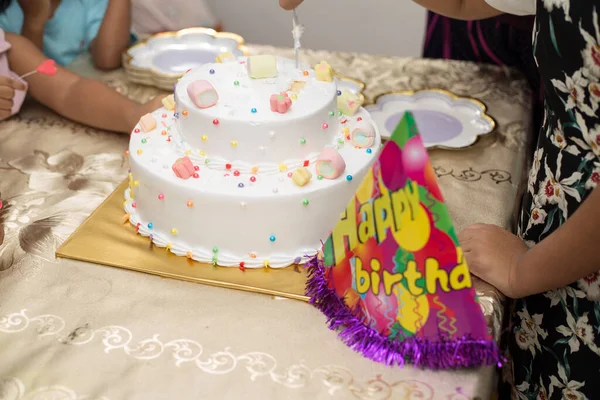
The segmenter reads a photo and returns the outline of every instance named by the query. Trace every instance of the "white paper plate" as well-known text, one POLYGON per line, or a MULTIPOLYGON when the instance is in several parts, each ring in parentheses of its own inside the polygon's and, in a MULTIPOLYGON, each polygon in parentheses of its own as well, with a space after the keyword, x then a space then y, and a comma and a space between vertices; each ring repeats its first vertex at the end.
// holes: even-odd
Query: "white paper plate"
POLYGON ((458 149, 468 147, 474 144, 480 136, 491 133, 495 128, 495 121, 486 112, 486 106, 479 101, 471 98, 459 97, 445 90, 432 89, 413 92, 391 92, 380 95, 376 98, 374 103, 366 106, 373 119, 377 123, 383 138, 389 139, 397 125, 406 111, 412 111, 424 143, 427 148, 435 148, 458 149))

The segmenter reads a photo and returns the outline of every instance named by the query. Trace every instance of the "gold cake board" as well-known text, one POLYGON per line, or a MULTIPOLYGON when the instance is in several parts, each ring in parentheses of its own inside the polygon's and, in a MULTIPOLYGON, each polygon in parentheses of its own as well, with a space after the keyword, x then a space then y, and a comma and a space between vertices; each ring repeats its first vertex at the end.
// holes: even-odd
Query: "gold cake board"
POLYGON ((247 268, 243 271, 238 268, 222 267, 214 267, 210 264, 202 263, 177 256, 162 248, 152 245, 149 239, 137 234, 136 230, 128 221, 124 221, 124 192, 127 187, 126 179, 84 222, 64 243, 56 252, 57 257, 70 259, 120 268, 176 279, 221 287, 241 290, 294 299, 308 301, 305 295, 306 272, 302 267, 294 266, 280 269, 264 268, 253 269, 247 268))

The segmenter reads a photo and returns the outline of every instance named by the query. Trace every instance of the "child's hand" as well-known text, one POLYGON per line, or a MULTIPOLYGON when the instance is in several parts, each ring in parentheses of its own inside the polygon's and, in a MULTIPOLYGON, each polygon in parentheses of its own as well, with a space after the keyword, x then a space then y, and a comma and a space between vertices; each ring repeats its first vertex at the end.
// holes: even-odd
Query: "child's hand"
POLYGON ((518 284, 517 267, 528 249, 523 241, 511 233, 495 225, 474 224, 468 227, 459 234, 459 240, 465 255, 470 271, 475 275, 489 283, 498 289, 506 296, 512 298, 524 297, 525 294, 520 292, 519 287, 523 284, 518 284))
POLYGON ((298 7, 304 0, 279 0, 280 7, 286 10, 292 10, 298 7))
POLYGON ((15 94, 15 90, 25 90, 26 86, 21 82, 10 78, 5 76, 0 76, 0 120, 6 119, 12 115, 13 98, 15 94))
POLYGON ((23 12, 24 18, 24 24, 38 24, 44 26, 46 22, 51 16, 53 14, 53 10, 51 4, 51 0, 17 0, 23 12))

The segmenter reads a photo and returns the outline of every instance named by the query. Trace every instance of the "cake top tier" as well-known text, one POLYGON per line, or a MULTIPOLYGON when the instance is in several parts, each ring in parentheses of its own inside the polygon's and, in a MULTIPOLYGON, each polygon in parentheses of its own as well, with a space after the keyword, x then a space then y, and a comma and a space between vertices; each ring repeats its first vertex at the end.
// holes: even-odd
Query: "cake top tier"
MULTIPOLYGON (((315 75, 315 71, 306 66, 296 69, 294 60, 270 56, 260 56, 256 64, 264 60, 265 65, 253 66, 254 57, 241 57, 231 62, 206 64, 185 74, 176 87, 176 96, 178 105, 187 110, 194 110, 207 116, 224 120, 260 123, 267 123, 281 121, 290 122, 310 116, 317 110, 327 106, 336 95, 336 83, 332 80, 331 82, 318 80, 315 75), (204 108, 199 108, 190 97, 190 86, 197 81, 208 81, 219 97, 214 105, 204 108), (271 112, 271 96, 287 92, 290 97, 295 98, 292 106, 284 112, 271 112), (254 79, 252 69, 260 70, 262 66, 265 71, 254 72, 254 79)), ((209 85, 203 89, 211 89, 209 85)))
POLYGON ((316 71, 304 66, 297 70, 292 60, 270 56, 243 57, 223 63, 208 64, 188 72, 176 85, 175 94, 177 125, 182 137, 186 151, 194 157, 208 159, 211 165, 238 164, 249 170, 257 166, 263 171, 276 170, 280 164, 290 165, 301 164, 308 159, 313 159, 325 146, 333 143, 338 130, 337 104, 338 94, 336 80, 330 67, 326 65, 323 71, 316 71))

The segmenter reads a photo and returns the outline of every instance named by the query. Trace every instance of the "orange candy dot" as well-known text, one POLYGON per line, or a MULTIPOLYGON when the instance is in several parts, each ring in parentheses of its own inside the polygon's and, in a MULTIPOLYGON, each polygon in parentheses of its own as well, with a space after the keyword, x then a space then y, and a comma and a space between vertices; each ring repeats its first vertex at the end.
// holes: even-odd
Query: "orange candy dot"
POLYGON ((186 254, 186 256, 188 259, 192 259, 192 253, 188 251, 186 254))
POLYGON ((167 135, 167 131, 163 130, 161 133, 161 135, 166 136, 167 135))
POLYGON ((308 76, 309 74, 309 72, 308 71, 304 71, 303 74, 304 76, 308 76))
POLYGON ((183 110, 182 113, 183 116, 188 116, 188 111, 187 110, 183 110))
POLYGON ((190 202, 189 200, 186 204, 188 208, 190 208, 194 206, 194 202, 190 200, 190 202))

